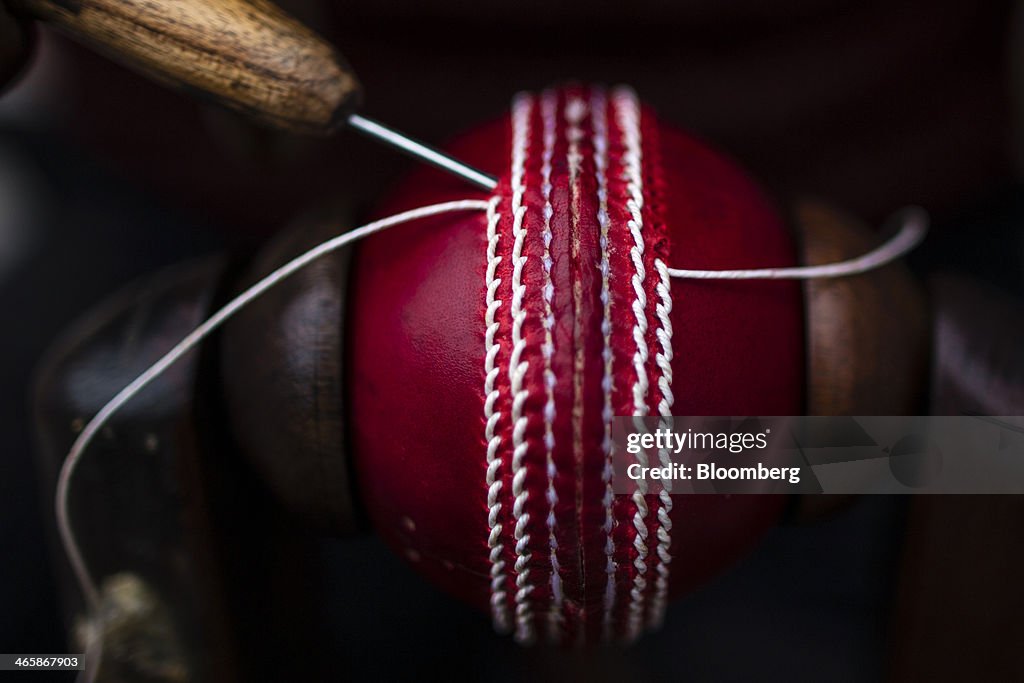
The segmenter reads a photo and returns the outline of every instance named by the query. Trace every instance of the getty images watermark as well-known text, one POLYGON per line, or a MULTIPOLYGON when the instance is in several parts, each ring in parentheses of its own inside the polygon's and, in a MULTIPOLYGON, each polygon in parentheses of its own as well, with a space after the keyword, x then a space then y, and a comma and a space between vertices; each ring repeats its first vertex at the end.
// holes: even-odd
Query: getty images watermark
POLYGON ((697 494, 821 493, 840 494, 904 493, 981 494, 1024 494, 1024 417, 978 416, 890 416, 886 417, 695 417, 649 418, 617 417, 613 423, 613 488, 616 493, 631 494, 640 490, 648 493, 697 494))

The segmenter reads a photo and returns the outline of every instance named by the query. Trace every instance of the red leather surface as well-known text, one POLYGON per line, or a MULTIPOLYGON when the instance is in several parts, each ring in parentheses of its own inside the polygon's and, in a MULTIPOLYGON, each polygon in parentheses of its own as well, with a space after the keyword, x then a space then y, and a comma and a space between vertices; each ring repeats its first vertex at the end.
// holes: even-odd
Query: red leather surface
MULTIPOLYGON (((483 212, 438 217, 388 231, 362 243, 356 255, 347 333, 350 421, 357 482, 375 528, 429 580, 486 611, 490 600, 483 395, 486 222, 483 212)), ((554 347, 583 353, 590 362, 581 376, 582 441, 574 441, 571 411, 559 409, 552 426, 559 467, 555 484, 559 578, 565 597, 565 629, 574 636, 582 626, 589 639, 599 633, 593 616, 583 624, 583 614, 596 612, 604 596, 603 458, 599 358, 602 351, 598 227, 592 152, 585 152, 574 191, 556 149, 552 186, 551 280, 554 347)), ((791 283, 673 281, 674 415, 767 415, 800 413, 804 386, 802 302, 799 287, 791 283)), ((676 268, 735 268, 788 265, 794 261, 794 247, 772 204, 732 162, 688 136, 663 126, 647 111, 643 118, 645 199, 644 220, 653 235, 663 228, 667 240, 651 240, 644 259, 650 270, 657 255, 676 268)), ((672 514, 671 594, 688 591, 742 556, 776 520, 784 502, 778 497, 675 496, 672 514)), ((524 410, 529 417, 529 507, 533 520, 531 577, 537 581, 531 604, 542 609, 550 597, 551 557, 542 522, 548 513, 543 441, 542 298, 524 300, 528 316, 523 332, 531 361, 527 383, 534 389, 524 410)), ((505 118, 465 135, 450 147, 457 156, 502 178, 500 212, 509 213, 510 124, 505 118)), ((421 168, 405 182, 380 214, 450 199, 486 196, 437 171, 421 168)), ((625 306, 615 317, 615 414, 629 414, 633 398, 622 389, 632 379, 628 299, 633 291, 614 285, 611 298, 625 306)), ((617 594, 627 596, 635 576, 631 501, 623 496, 615 502, 617 594)), ((573 405, 572 353, 555 353, 552 360, 557 405, 573 405)), ((532 290, 541 291, 543 254, 535 240, 522 276, 532 290)), ((609 177, 609 212, 614 222, 624 219, 619 198, 626 190, 609 177)), ((504 471, 503 523, 511 534, 511 474, 504 471)), ((626 243, 610 255, 613 273, 631 267, 626 243)), ((499 269, 503 300, 510 298, 511 262, 505 258, 499 269)), ((531 231, 544 230, 539 212, 531 212, 524 225, 531 231)), ((537 184, 536 156, 531 151, 527 185, 537 184)), ((503 401, 510 401, 507 375, 497 381, 503 401)), ((515 561, 510 535, 504 553, 509 570, 515 561)), ((643 285, 652 303, 657 295, 654 277, 643 285)), ((653 353, 658 343, 653 324, 645 338, 653 353)), ((647 401, 653 410, 661 396, 653 384, 647 401)), ((618 599, 615 620, 626 619, 625 600, 618 599)), ((657 556, 648 557, 651 592, 657 556)), ((515 587, 511 570, 507 582, 510 607, 515 587)), ((648 516, 649 534, 657 533, 656 514, 648 516)), ((511 440, 511 421, 504 420, 502 433, 511 440)), ((543 201, 527 193, 526 204, 543 201)))

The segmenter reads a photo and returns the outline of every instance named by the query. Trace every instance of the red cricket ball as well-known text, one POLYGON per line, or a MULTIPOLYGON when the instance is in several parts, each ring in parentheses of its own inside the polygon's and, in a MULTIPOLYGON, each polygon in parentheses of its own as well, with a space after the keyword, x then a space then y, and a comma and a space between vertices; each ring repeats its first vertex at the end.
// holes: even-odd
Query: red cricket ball
MULTIPOLYGON (((787 415, 802 412, 804 377, 803 306, 799 284, 781 282, 669 281, 665 266, 710 269, 778 266, 795 263, 795 247, 775 207, 736 165, 692 137, 662 124, 629 90, 571 87, 517 96, 509 117, 468 133, 450 148, 455 155, 501 176, 488 212, 437 217, 372 237, 359 247, 353 273, 348 350, 350 423, 357 484, 373 524, 386 540, 435 584, 493 615, 494 624, 527 642, 537 638, 570 644, 633 639, 663 618, 666 601, 693 588, 743 555, 777 519, 784 501, 777 496, 612 496, 609 465, 610 421, 613 415, 787 415)), ((412 176, 385 211, 389 212, 474 195, 462 183, 425 168, 412 176)))

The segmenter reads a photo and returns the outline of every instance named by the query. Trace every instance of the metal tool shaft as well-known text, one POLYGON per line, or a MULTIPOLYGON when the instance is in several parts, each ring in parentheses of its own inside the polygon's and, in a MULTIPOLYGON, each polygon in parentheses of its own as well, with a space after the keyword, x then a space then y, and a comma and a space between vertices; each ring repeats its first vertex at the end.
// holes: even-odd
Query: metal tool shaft
POLYGON ((385 125, 357 114, 351 114, 346 121, 352 128, 364 134, 445 171, 455 174, 481 188, 490 191, 497 187, 497 179, 419 141, 408 137, 385 125))
POLYGON ((277 129, 297 133, 329 134, 343 121, 369 136, 490 191, 497 187, 495 179, 441 152, 368 118, 352 113, 360 98, 361 86, 343 57, 320 36, 270 2, 243 0, 96 0, 84 3, 61 0, 0 0, 24 16, 40 19, 80 39, 131 68, 167 84, 205 95, 208 99, 245 114, 277 129))

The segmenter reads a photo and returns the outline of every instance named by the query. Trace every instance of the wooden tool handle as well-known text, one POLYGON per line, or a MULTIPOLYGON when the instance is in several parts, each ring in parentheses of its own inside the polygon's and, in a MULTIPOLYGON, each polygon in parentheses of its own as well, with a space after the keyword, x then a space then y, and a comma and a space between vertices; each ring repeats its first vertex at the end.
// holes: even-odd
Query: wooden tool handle
POLYGON ((295 132, 326 133, 341 125, 358 103, 361 87, 341 55, 325 40, 267 0, 7 0, 15 10, 54 25, 121 63, 172 87, 199 94, 277 128, 295 132))

